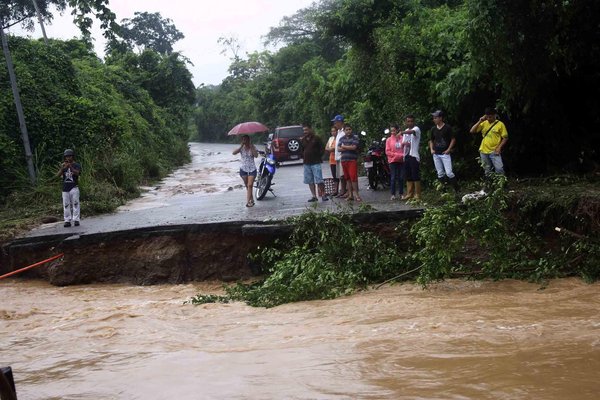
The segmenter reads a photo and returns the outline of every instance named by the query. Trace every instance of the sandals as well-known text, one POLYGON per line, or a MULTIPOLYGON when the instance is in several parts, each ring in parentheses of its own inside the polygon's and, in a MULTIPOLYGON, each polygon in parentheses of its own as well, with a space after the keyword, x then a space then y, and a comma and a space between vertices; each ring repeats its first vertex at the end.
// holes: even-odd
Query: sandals
POLYGON ((249 201, 246 205, 246 207, 253 207, 255 204, 253 200, 249 201))

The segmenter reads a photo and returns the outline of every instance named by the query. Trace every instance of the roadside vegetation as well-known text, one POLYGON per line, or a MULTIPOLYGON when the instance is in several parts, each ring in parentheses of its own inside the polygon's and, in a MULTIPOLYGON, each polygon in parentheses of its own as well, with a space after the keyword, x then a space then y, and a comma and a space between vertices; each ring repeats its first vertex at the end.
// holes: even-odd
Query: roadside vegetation
MULTIPOLYGON (((119 28, 114 27, 104 60, 100 60, 94 51, 89 37, 78 40, 34 40, 8 35, 8 44, 17 79, 30 141, 36 180, 32 183, 28 172, 21 134, 7 68, 0 68, 0 235, 0 242, 46 219, 62 217, 60 178, 55 176, 66 148, 72 148, 82 166, 80 181, 82 210, 86 216, 112 211, 127 200, 139 195, 139 186, 162 178, 175 167, 189 161, 188 141, 190 134, 190 119, 195 98, 194 87, 185 57, 172 51, 172 42, 184 36, 167 20, 162 20, 158 14, 141 13, 131 20, 125 20, 119 28), (160 41, 147 33, 159 30, 172 33, 160 41)), ((5 24, 23 16, 14 14, 21 10, 25 15, 33 3, 13 0, 12 14, 0 14, 0 23, 5 24)), ((6 66, 5 59, 0 56, 2 65, 6 66)))
POLYGON ((508 191, 505 177, 498 177, 489 196, 462 200, 441 188, 427 195, 436 203, 428 206, 422 218, 398 225, 394 237, 383 238, 374 233, 357 229, 350 214, 339 214, 310 212, 289 220, 294 227, 292 236, 278 240, 271 246, 259 249, 252 257, 265 272, 264 278, 251 283, 240 283, 225 287, 226 295, 198 295, 188 301, 193 304, 216 302, 243 301, 252 306, 271 307, 290 302, 319 299, 330 299, 384 283, 410 280, 426 286, 430 283, 451 278, 476 279, 517 279, 540 283, 543 288, 550 279, 575 276, 591 283, 600 279, 600 195, 598 179, 580 180, 577 184, 583 191, 577 194, 560 194, 560 182, 545 183, 541 190, 531 190, 531 186, 518 186, 508 191), (554 196, 550 202, 547 196, 554 196))

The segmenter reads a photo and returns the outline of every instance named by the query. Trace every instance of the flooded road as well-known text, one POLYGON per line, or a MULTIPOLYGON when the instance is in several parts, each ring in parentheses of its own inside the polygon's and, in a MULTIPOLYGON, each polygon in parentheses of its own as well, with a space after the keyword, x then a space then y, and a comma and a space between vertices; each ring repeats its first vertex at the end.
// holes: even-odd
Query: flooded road
POLYGON ((168 206, 180 198, 192 197, 190 195, 200 196, 213 193, 221 193, 234 190, 242 190, 243 186, 239 174, 239 156, 232 155, 232 151, 236 148, 236 144, 202 143, 193 142, 188 144, 191 157, 191 162, 179 168, 165 178, 157 186, 142 187, 142 195, 138 198, 132 200, 117 209, 117 212, 123 212, 168 206))
POLYGON ((410 284, 390 286, 334 300, 295 303, 267 309, 249 307, 242 303, 194 305, 181 304, 198 293, 220 293, 220 283, 203 283, 141 287, 106 285, 55 287, 46 283, 11 279, 0 282, 0 366, 13 366, 19 399, 459 399, 597 399, 600 388, 600 284, 588 285, 576 279, 555 280, 543 291, 538 285, 515 281, 491 282, 448 281, 426 289, 410 284))

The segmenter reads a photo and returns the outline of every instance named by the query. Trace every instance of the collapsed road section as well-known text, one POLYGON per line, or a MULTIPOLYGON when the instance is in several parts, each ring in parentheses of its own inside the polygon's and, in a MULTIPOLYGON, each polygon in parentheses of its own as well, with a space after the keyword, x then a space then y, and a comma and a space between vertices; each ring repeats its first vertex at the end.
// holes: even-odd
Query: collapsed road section
MULTIPOLYGON (((292 227, 284 221, 267 222, 229 222, 174 225, 78 235, 66 234, 21 238, 2 246, 1 276, 61 253, 63 254, 60 262, 51 262, 23 272, 19 277, 29 279, 42 279, 59 286, 96 283, 124 283, 142 285, 210 280, 230 281, 247 278, 261 273, 260 266, 253 265, 248 256, 255 248, 271 243, 277 238, 283 238, 291 233, 292 227)), ((412 209, 399 211, 375 211, 352 214, 353 222, 363 229, 373 231, 385 236, 393 235, 395 226, 402 220, 417 218, 422 214, 422 210, 412 209)))

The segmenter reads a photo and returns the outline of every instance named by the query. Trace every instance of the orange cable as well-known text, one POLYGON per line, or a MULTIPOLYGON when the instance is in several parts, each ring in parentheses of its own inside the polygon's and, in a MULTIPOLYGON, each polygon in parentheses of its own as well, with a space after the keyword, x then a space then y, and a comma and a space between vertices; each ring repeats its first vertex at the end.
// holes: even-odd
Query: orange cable
POLYGON ((54 256, 47 259, 28 266, 8 273, 0 276, 0 279, 6 278, 19 273, 33 268, 42 265, 46 263, 62 257, 64 256, 64 252, 54 256))

